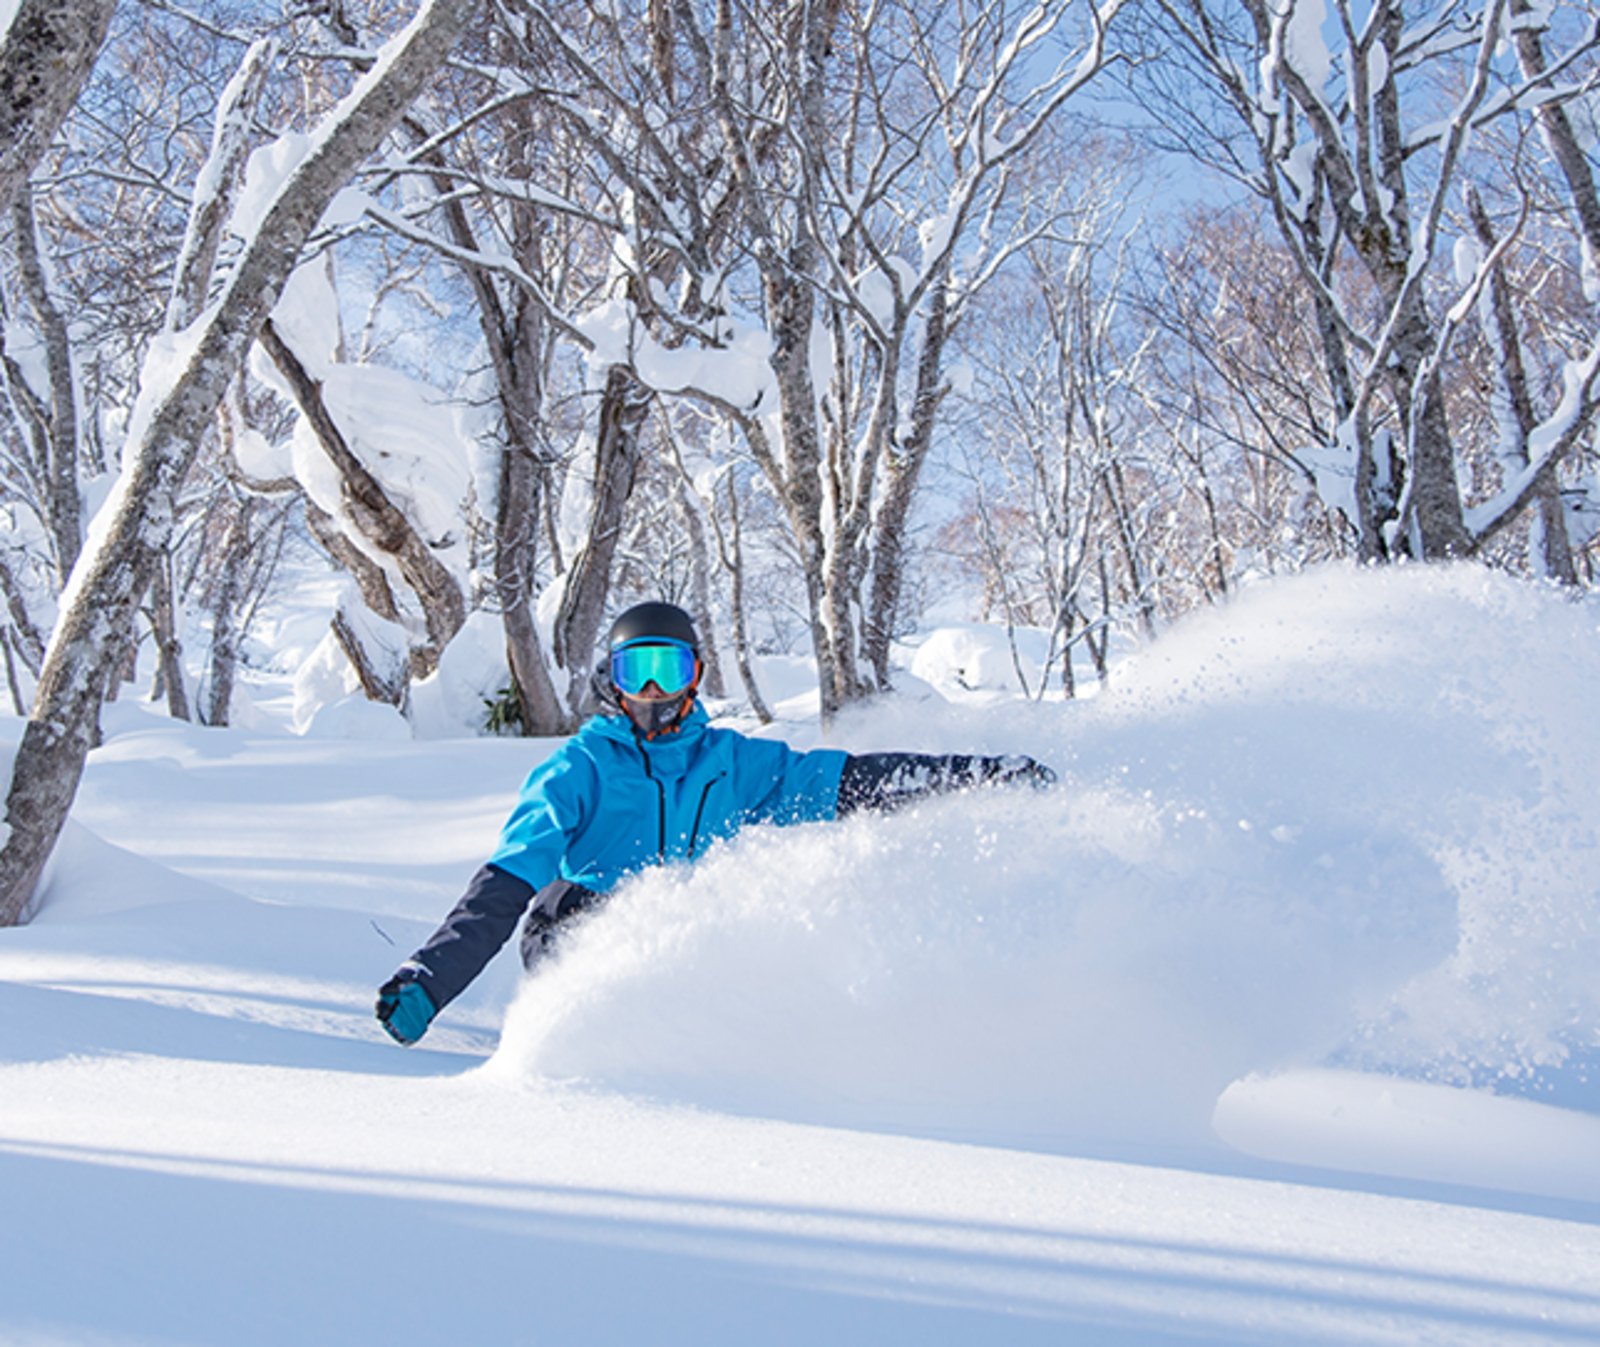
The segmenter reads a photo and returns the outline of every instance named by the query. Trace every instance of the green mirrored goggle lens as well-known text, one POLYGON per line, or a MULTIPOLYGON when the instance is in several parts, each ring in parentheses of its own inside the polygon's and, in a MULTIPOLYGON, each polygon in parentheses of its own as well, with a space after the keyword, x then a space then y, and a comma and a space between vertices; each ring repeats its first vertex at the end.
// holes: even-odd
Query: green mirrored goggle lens
POLYGON ((616 687, 625 695, 637 695, 653 681, 663 693, 670 695, 680 692, 689 687, 695 676, 695 659, 693 651, 686 645, 678 642, 660 642, 648 644, 631 644, 611 652, 611 676, 616 687))

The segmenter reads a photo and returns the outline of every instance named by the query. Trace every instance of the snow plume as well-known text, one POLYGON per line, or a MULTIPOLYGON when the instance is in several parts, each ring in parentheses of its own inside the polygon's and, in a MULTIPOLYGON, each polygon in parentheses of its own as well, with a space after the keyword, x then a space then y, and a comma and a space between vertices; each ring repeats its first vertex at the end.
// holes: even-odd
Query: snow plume
POLYGON ((756 830, 694 868, 645 874, 581 927, 512 1008, 495 1070, 589 1081, 756 1113, 1045 1145, 1202 1144, 1216 1097, 1237 1077, 1297 1067, 1351 1064, 1521 1089, 1600 1043, 1600 931, 1594 922, 1600 807, 1591 779, 1600 754, 1600 642, 1594 610, 1475 567, 1364 571, 1331 569, 1264 587, 1183 626, 1124 666, 1107 695, 1082 705, 957 708, 935 701, 849 726, 857 747, 1028 749, 1063 772, 1056 791, 965 795, 900 815, 783 831, 756 830))
MULTIPOLYGON (((1133 664, 1076 743, 1079 769, 1123 778, 1167 801, 1186 799, 1257 829, 1314 827, 1406 839, 1439 867, 1454 897, 1450 953, 1398 992, 1383 1014, 1353 1026, 1339 1059, 1391 1070, 1507 1085, 1532 1071, 1560 1067, 1600 1045, 1600 930, 1591 919, 1600 887, 1595 859, 1600 803, 1592 787, 1593 764, 1600 759, 1600 714, 1590 690, 1600 669, 1600 625, 1594 608, 1476 567, 1318 572, 1247 597, 1232 608, 1202 617, 1133 664)), ((1414 891, 1393 885, 1381 902, 1414 906, 1414 891)))
POLYGON ((907 816, 754 837, 689 872, 653 874, 635 884, 579 938, 561 963, 530 983, 509 1022, 501 1055, 553 1076, 579 1076, 737 1111, 1033 1144, 1203 1142, 1216 1098, 1238 1076, 1334 1045, 1361 1007, 1446 955, 1453 907, 1438 871, 1406 844, 1341 834, 1275 838, 1191 813, 1176 813, 1127 790, 1085 789, 1066 796, 1003 795, 944 802, 907 816), (1395 887, 1412 896, 1401 906, 1387 900, 1395 887))

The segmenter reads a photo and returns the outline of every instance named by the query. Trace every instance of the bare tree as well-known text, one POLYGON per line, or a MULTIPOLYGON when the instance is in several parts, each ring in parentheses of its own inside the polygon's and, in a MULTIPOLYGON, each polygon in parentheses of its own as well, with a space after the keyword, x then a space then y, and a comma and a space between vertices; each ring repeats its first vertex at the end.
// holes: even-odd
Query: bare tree
POLYGON ((574 11, 534 2, 515 7, 528 45, 557 54, 565 80, 551 97, 622 188, 627 342, 609 355, 659 392, 700 400, 733 422, 784 509, 804 581, 825 717, 888 680, 887 654, 903 586, 905 532, 944 396, 945 347, 962 311, 1006 256, 1042 227, 1013 177, 1040 132, 1109 59, 1105 33, 1120 4, 1016 6, 1004 0, 936 14, 912 4, 741 5, 723 1, 621 10, 593 4, 574 11), (1066 44, 1060 63, 1028 61, 1052 41, 1066 44), (750 352, 761 351, 765 369, 752 379, 750 352))
MULTIPOLYGON (((1508 82, 1497 64, 1503 38, 1520 26, 1505 0, 1487 0, 1476 8, 1385 0, 1365 10, 1334 0, 1326 28, 1321 5, 1244 2, 1238 9, 1206 0, 1167 0, 1160 11, 1203 84, 1215 90, 1235 117, 1236 138, 1199 125, 1214 103, 1177 130, 1185 143, 1249 184, 1270 211, 1313 299, 1339 419, 1326 451, 1348 457, 1361 555, 1465 556, 1474 552, 1509 509, 1521 510, 1536 489, 1521 481, 1467 519, 1460 491, 1461 452, 1451 424, 1445 371, 1461 310, 1438 264, 1440 231, 1450 197, 1463 180, 1473 139, 1486 124, 1526 107, 1557 105, 1580 87, 1568 77, 1597 41, 1597 30, 1578 35, 1559 58, 1546 61, 1520 40, 1525 72, 1508 82), (1375 304, 1340 284, 1339 267, 1357 263, 1375 304), (1390 443, 1398 450, 1398 472, 1389 472, 1382 456, 1390 443)), ((1549 426, 1548 442, 1561 448, 1529 465, 1533 475, 1550 470, 1594 414, 1596 358, 1585 355, 1572 366, 1578 397, 1572 422, 1549 426)), ((1158 105, 1177 113, 1186 106, 1169 82, 1158 105)), ((1475 296, 1489 281, 1484 272, 1465 287, 1475 296)))
POLYGON ((474 6, 426 0, 415 18, 389 45, 373 69, 325 119, 307 152, 277 190, 256 229, 232 264, 216 302, 191 327, 170 333, 160 357, 170 372, 163 378, 150 369, 126 448, 125 470, 102 537, 79 565, 45 659, 33 712, 15 758, 7 801, 7 831, 0 857, 0 925, 14 924, 25 916, 41 872, 67 816, 98 719, 98 709, 132 612, 171 530, 173 499, 207 425, 299 258, 301 248, 335 194, 384 139, 450 50, 474 6))

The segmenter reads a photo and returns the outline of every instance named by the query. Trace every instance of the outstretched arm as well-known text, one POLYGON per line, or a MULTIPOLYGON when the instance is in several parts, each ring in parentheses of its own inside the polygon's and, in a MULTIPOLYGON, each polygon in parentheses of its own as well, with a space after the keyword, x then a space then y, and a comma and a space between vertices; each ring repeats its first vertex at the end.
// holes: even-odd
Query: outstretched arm
POLYGON ((558 874, 561 857, 598 784, 591 761, 570 751, 570 745, 559 750, 532 771, 502 832, 499 848, 473 877, 459 902, 428 941, 380 988, 375 1013, 393 1038, 406 1045, 420 1040, 434 1017, 472 982, 509 938, 537 890, 558 874))
POLYGON ((929 755, 908 753, 876 753, 850 756, 845 762, 839 785, 837 813, 841 817, 858 810, 887 812, 929 797, 981 785, 1026 784, 1039 789, 1054 783, 1057 777, 1051 769, 1026 756, 929 755))
POLYGON ((380 988, 375 1013, 392 1037, 408 1045, 420 1039, 435 1015, 464 990, 506 942, 534 892, 533 886, 492 864, 481 867, 455 907, 428 941, 380 988))

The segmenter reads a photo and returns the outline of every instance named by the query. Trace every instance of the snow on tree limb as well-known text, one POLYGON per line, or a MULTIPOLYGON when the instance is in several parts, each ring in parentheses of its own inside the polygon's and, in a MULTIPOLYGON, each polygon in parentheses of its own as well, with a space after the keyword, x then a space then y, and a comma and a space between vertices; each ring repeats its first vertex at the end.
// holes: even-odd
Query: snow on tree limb
POLYGON ((275 192, 215 300, 190 325, 157 345, 130 422, 122 475, 62 599, 62 615, 48 649, 33 711, 17 754, 7 801, 6 836, 0 855, 0 926, 15 924, 26 916, 39 876, 66 819, 98 721, 98 708, 132 614, 173 527, 174 500, 205 429, 299 258, 302 246, 335 195, 380 144, 451 50, 477 5, 425 0, 411 23, 386 45, 372 66, 311 134, 305 152, 275 192))
POLYGON ((266 38, 252 45, 219 100, 210 154, 197 175, 186 235, 178 261, 166 318, 167 329, 175 331, 189 325, 202 312, 222 235, 232 207, 233 194, 248 152, 250 124, 265 83, 278 58, 279 44, 266 38))
POLYGON ((1600 339, 1596 339, 1585 356, 1568 362, 1563 371, 1563 395, 1555 411, 1534 429, 1528 438, 1528 465, 1507 482, 1503 490, 1495 497, 1468 511, 1466 522, 1476 547, 1486 542, 1520 513, 1533 497, 1542 479, 1574 448, 1593 423, 1600 406, 1600 339))

